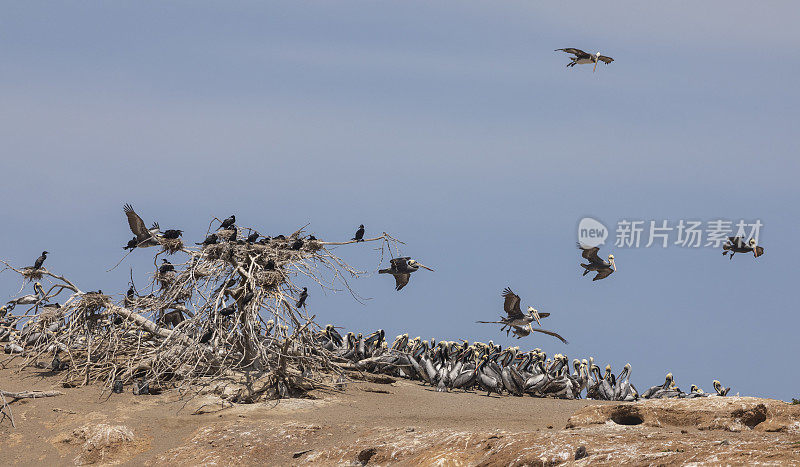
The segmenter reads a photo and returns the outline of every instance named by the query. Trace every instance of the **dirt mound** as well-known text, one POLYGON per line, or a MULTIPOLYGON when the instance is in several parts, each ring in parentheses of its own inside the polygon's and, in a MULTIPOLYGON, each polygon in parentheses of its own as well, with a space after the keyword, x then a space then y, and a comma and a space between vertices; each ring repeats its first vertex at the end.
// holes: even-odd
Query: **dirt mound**
POLYGON ((136 452, 138 443, 132 430, 125 426, 113 426, 101 423, 82 426, 68 434, 62 434, 58 441, 62 443, 80 445, 80 454, 74 460, 75 465, 82 465, 99 463, 108 464, 121 462, 136 452))
POLYGON ((588 406, 575 412, 567 423, 567 428, 583 427, 600 424, 611 423, 618 425, 642 425, 650 427, 689 427, 701 430, 723 430, 733 432, 739 432, 745 430, 800 432, 800 407, 790 405, 782 401, 747 397, 708 397, 691 399, 666 399, 650 400, 629 404, 588 406))

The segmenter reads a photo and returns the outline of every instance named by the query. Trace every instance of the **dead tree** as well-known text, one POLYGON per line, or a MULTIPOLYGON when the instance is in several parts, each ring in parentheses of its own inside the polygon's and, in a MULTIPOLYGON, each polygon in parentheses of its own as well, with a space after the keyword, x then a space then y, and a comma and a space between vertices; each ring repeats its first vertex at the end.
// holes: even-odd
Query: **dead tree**
MULTIPOLYGON (((191 249, 173 241, 161 241, 154 258, 155 270, 146 288, 120 296, 84 291, 67 278, 44 269, 30 271, 3 263, 26 280, 40 279, 50 283, 43 299, 34 305, 12 308, 0 322, 0 338, 5 330, 6 352, 23 359, 22 367, 37 365, 62 374, 63 384, 68 387, 99 383, 110 389, 118 382, 137 387, 146 381, 150 392, 176 387, 184 394, 215 392, 234 402, 248 402, 304 393, 315 387, 333 387, 333 377, 343 371, 318 340, 319 327, 305 309, 295 307, 300 283, 315 283, 323 289, 348 291, 358 300, 348 281, 363 275, 334 253, 335 247, 357 242, 327 242, 303 235, 302 229, 287 238, 249 244, 231 232, 217 231, 220 242, 191 249), (183 263, 174 262, 175 270, 159 273, 157 264, 161 255, 183 256, 183 263), (298 372, 299 366, 315 370, 311 381, 298 372), (57 297, 66 299, 60 307, 46 306, 57 297)), ((380 260, 401 242, 386 234, 363 241, 379 243, 380 260)))

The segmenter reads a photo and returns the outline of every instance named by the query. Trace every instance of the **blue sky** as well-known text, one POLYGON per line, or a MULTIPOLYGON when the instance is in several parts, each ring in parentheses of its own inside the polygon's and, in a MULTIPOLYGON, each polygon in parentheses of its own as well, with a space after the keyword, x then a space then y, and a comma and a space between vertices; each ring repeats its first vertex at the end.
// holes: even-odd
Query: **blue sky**
MULTIPOLYGON (((571 2, 569 7, 528 2, 89 2, 5 5, 0 22, 0 126, 3 214, 0 256, 18 264, 30 264, 44 248, 52 252, 47 266, 70 276, 85 289, 124 292, 130 266, 140 279, 151 270, 150 251, 139 251, 110 273, 130 235, 121 207, 130 201, 146 221, 185 230, 187 239, 200 241, 211 217, 235 213, 242 226, 256 226, 265 234, 288 233, 305 224, 322 239, 348 239, 361 222, 370 234, 386 230, 406 242, 404 250, 437 270, 416 273, 407 289, 395 293, 390 277, 374 275, 354 282, 366 305, 355 303, 347 293, 326 294, 312 287, 308 303, 321 320, 365 331, 383 328, 393 337, 396 333, 512 343, 493 327, 473 322, 499 316, 502 288, 510 286, 528 303, 553 314, 545 323, 571 340, 568 346, 542 335, 518 343, 610 363, 617 372, 628 361, 639 389, 661 382, 669 370, 684 389, 694 382, 709 391, 714 377, 741 394, 797 398, 800 377, 792 370, 799 350, 793 250, 798 223, 798 63, 792 58, 800 43, 796 22, 800 6, 792 2, 671 2, 667 4, 571 2), (742 254, 730 262, 715 249, 614 249, 619 271, 602 282, 582 278, 574 243, 577 221, 588 214, 613 226, 618 219, 761 219, 765 255, 757 260, 742 254), (610 66, 565 68, 568 58, 552 49, 574 46, 616 58, 610 66)), ((367 244, 338 248, 337 252, 360 268, 377 271, 377 255, 367 244)), ((20 287, 17 278, 0 274, 0 292, 10 297, 20 287)))

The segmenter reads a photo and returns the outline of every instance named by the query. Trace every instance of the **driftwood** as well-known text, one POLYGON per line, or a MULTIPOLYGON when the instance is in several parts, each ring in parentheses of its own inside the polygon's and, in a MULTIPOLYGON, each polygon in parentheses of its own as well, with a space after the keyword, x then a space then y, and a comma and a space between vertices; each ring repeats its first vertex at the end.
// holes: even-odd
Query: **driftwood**
POLYGON ((0 390, 0 395, 7 398, 18 399, 32 399, 49 397, 53 397, 63 395, 63 393, 58 391, 33 391, 13 392, 9 392, 0 390))
MULTIPOLYGON (((348 282, 367 273, 353 268, 333 252, 340 247, 362 243, 379 243, 380 263, 395 255, 400 242, 387 234, 361 241, 330 242, 306 237, 302 228, 284 240, 250 243, 235 237, 232 229, 215 244, 196 246, 158 243, 153 259, 154 271, 147 286, 137 290, 131 279, 129 294, 110 295, 84 291, 64 276, 41 269, 42 280, 52 283, 39 304, 14 308, 6 319, 23 328, 10 333, 10 344, 25 350, 11 357, 23 359, 23 366, 44 366, 61 375, 64 387, 100 384, 109 390, 116 385, 148 386, 149 393, 176 387, 183 396, 213 391, 231 402, 250 402, 302 394, 313 388, 335 388, 334 379, 344 371, 334 355, 323 347, 315 317, 295 305, 302 285, 316 284, 324 291, 348 291, 355 300, 361 301, 348 282), (172 254, 174 270, 161 275, 158 271, 162 254, 172 254), (309 380, 301 376, 300 366, 315 376, 309 380), (60 307, 45 307, 57 299, 64 302, 60 307)), ((25 270, 1 261, 8 269, 25 277, 25 270)), ((148 248, 138 247, 132 251, 140 254, 148 248)), ((257 230, 239 226, 238 232, 257 230)))

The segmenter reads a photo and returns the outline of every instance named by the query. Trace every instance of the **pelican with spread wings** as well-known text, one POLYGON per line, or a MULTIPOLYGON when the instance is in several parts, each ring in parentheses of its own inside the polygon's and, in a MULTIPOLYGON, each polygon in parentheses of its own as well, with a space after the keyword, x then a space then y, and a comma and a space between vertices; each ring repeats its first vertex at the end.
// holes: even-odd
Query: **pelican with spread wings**
POLYGON ((529 306, 527 315, 522 312, 520 306, 521 299, 510 288, 506 287, 502 295, 504 298, 504 307, 507 317, 501 317, 499 321, 477 321, 477 323, 490 324, 502 324, 501 331, 505 330, 508 334, 513 330, 517 338, 528 336, 532 332, 540 332, 557 338, 564 343, 568 343, 563 337, 552 331, 532 327, 532 322, 535 321, 541 326, 540 319, 548 317, 550 313, 541 313, 534 308, 529 306))
POLYGON ((576 48, 564 48, 562 49, 557 49, 554 51, 561 51, 574 55, 570 58, 571 62, 567 64, 567 67, 572 67, 578 64, 587 64, 594 63, 593 73, 596 70, 597 64, 601 61, 609 65, 614 59, 610 57, 602 55, 598 52, 593 55, 576 48))
MULTIPOLYGON (((136 237, 136 247, 147 247, 159 245, 159 243, 156 238, 160 231, 158 223, 154 222, 151 228, 147 229, 144 222, 134 210, 130 204, 125 204, 123 209, 127 217, 130 229, 136 237)), ((132 240, 129 244, 134 242, 132 240)))
POLYGON ((728 237, 728 241, 723 246, 723 255, 730 253, 729 257, 731 260, 735 253, 747 253, 752 252, 756 258, 764 254, 764 248, 758 245, 754 238, 750 238, 746 244, 741 236, 736 236, 734 237, 728 237))
POLYGON ((420 267, 434 272, 434 270, 409 257, 399 257, 390 260, 390 268, 378 270, 379 274, 392 274, 396 281, 396 290, 400 290, 408 284, 411 273, 417 271, 420 267))
POLYGON ((589 264, 579 264, 584 268, 583 277, 591 271, 596 271, 597 273, 593 279, 595 281, 603 279, 607 277, 611 274, 616 271, 616 267, 613 254, 608 254, 608 261, 602 260, 598 255, 599 247, 591 247, 585 246, 579 243, 578 246, 582 251, 582 257, 588 260, 589 264))

